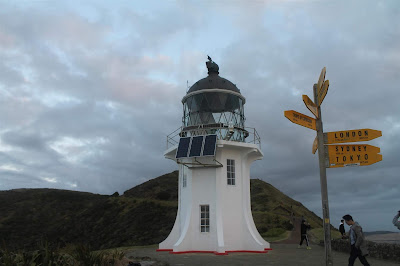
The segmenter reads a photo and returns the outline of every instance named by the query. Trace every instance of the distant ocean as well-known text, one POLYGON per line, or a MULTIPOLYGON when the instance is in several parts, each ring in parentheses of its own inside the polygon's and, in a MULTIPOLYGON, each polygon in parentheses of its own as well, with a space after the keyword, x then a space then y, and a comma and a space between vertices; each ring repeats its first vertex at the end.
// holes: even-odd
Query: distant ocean
POLYGON ((379 243, 387 243, 396 244, 400 244, 400 233, 387 233, 383 234, 379 234, 367 235, 366 238, 367 240, 379 243))

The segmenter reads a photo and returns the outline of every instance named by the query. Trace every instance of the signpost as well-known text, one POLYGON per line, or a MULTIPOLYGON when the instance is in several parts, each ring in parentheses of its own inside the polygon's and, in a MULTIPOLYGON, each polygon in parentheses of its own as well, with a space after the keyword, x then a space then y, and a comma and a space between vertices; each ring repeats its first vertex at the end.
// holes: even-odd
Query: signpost
POLYGON ((374 163, 378 162, 382 160, 382 155, 377 153, 380 153, 380 148, 370 145, 365 144, 361 145, 326 145, 329 163, 329 168, 333 168, 349 166, 359 166, 370 165, 374 163))
MULTIPOLYGON (((321 93, 320 92, 322 88, 322 86, 324 82, 326 74, 326 68, 325 66, 322 70, 318 80, 317 87, 317 91, 320 96, 321 93)), ((317 102, 316 100, 315 102, 317 102)))
POLYGON ((329 80, 325 80, 326 69, 325 66, 322 70, 317 83, 313 86, 314 102, 307 95, 303 95, 303 101, 306 106, 314 115, 316 119, 292 110, 285 112, 285 117, 294 123, 317 131, 317 136, 314 141, 312 148, 312 152, 314 155, 318 149, 320 180, 321 186, 322 209, 324 232, 326 265, 333 265, 331 245, 331 238, 328 197, 328 187, 326 177, 326 168, 333 168, 349 166, 359 166, 370 165, 383 160, 382 157, 380 148, 366 144, 354 144, 326 145, 330 144, 366 141, 374 139, 382 136, 382 131, 371 129, 359 129, 331 132, 324 133, 322 125, 321 109, 321 105, 324 100, 329 88, 329 80))
POLYGON ((351 130, 332 132, 328 132, 324 134, 324 142, 325 144, 346 143, 351 142, 368 141, 382 136, 382 132, 378 130, 368 129, 354 129, 356 130, 351 130))
POLYGON ((285 117, 289 119, 292 122, 311 129, 316 130, 316 120, 313 118, 298 112, 294 111, 295 110, 291 110, 289 111, 285 111, 284 113, 285 117))
POLYGON ((312 148, 312 153, 315 154, 318 148, 318 138, 316 137, 313 143, 312 148))
POLYGON ((318 105, 319 107, 322 103, 328 91, 329 85, 329 80, 326 80, 323 85, 319 93, 318 94, 318 105))
POLYGON ((382 161, 382 156, 381 154, 373 153, 353 153, 355 154, 350 154, 334 156, 335 157, 329 157, 329 168, 333 168, 351 166, 361 166, 370 165, 380 161, 382 161))
MULTIPOLYGON (((324 142, 323 129, 322 119, 321 112, 321 108, 319 104, 317 108, 318 112, 318 117, 316 121, 317 131, 318 152, 320 173, 320 179, 321 193, 322 205, 323 221, 325 250, 326 266, 333 265, 333 262, 331 248, 330 220, 329 211, 328 195, 327 184, 326 171, 324 142)), ((314 96, 314 101, 317 102, 318 100, 318 85, 314 84, 313 88, 314 96)), ((324 67, 321 73, 320 80, 323 73, 325 78, 326 67, 324 67)))
POLYGON ((382 155, 380 154, 380 148, 365 144, 356 144, 326 145, 331 144, 354 142, 368 141, 376 138, 382 136, 382 132, 377 130, 369 129, 361 129, 342 131, 324 133, 323 128, 321 112, 321 105, 327 93, 329 86, 329 80, 325 81, 326 69, 325 66, 322 70, 317 83, 313 87, 314 102, 306 95, 302 96, 304 104, 314 115, 316 119, 297 112, 292 110, 284 112, 285 117, 292 122, 311 129, 316 130, 317 135, 313 143, 312 150, 313 155, 318 150, 319 163, 323 219, 325 250, 326 265, 333 265, 331 250, 331 244, 330 223, 328 197, 326 172, 326 168, 333 168, 349 166, 361 166, 373 164, 382 160, 382 155))
POLYGON ((350 154, 361 153, 380 153, 380 148, 378 147, 366 144, 359 145, 357 144, 352 144, 348 145, 327 145, 326 147, 328 150, 329 157, 334 156, 350 154))
POLYGON ((318 118, 318 116, 317 105, 306 95, 302 95, 303 101, 308 109, 318 118))

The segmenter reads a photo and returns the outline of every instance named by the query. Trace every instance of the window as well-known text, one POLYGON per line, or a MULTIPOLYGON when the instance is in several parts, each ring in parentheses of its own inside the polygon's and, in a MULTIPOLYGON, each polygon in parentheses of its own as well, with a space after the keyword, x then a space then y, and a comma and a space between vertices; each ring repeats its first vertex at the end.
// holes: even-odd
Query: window
POLYGON ((209 205, 200 205, 200 231, 203 232, 209 232, 210 230, 210 226, 209 219, 210 221, 209 214, 209 205))
POLYGON ((230 185, 235 185, 235 161, 231 159, 227 159, 227 184, 230 185))

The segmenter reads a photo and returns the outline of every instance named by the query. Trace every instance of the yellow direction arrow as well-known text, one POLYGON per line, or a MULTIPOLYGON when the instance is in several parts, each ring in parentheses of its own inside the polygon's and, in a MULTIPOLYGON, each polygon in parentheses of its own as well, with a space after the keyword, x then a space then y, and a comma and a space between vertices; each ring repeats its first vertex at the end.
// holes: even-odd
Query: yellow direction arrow
POLYGON ((318 113, 316 104, 306 95, 302 95, 303 101, 308 109, 318 118, 318 113))
POLYGON ((382 132, 378 130, 368 129, 357 129, 355 130, 350 130, 324 133, 324 144, 328 144, 343 143, 351 142, 368 141, 379 137, 382 136, 382 132))
POLYGON ((333 168, 351 166, 361 166, 370 165, 380 161, 382 161, 382 156, 381 154, 373 153, 359 152, 359 153, 350 154, 346 154, 333 157, 329 156, 329 168, 333 168))
POLYGON ((326 80, 323 84, 320 91, 319 90, 318 97, 318 105, 319 107, 322 103, 328 91, 329 85, 329 80, 326 80))
POLYGON ((317 89, 318 93, 320 91, 322 86, 325 79, 326 72, 326 68, 325 66, 322 70, 320 75, 319 78, 317 85, 317 89))
POLYGON ((312 149, 312 153, 315 154, 318 148, 318 137, 316 137, 313 143, 312 149))
POLYGON ((284 111, 284 116, 290 120, 292 122, 311 129, 316 130, 316 120, 313 118, 305 115, 301 113, 297 112, 293 110, 289 110, 291 111, 284 111))
POLYGON ((328 150, 329 158, 333 158, 337 156, 355 155, 365 153, 373 154, 374 153, 380 153, 380 148, 378 147, 366 144, 362 145, 350 145, 346 144, 344 145, 328 145, 326 146, 328 150))

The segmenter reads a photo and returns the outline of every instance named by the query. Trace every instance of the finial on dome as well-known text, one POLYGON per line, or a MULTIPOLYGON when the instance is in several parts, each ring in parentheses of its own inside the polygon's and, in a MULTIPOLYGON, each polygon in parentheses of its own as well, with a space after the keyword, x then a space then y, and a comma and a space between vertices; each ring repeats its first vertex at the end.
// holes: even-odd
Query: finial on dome
POLYGON ((210 56, 208 56, 208 60, 210 61, 206 62, 206 65, 208 69, 208 73, 209 75, 213 73, 218 74, 219 74, 219 66, 213 61, 212 60, 210 56))

